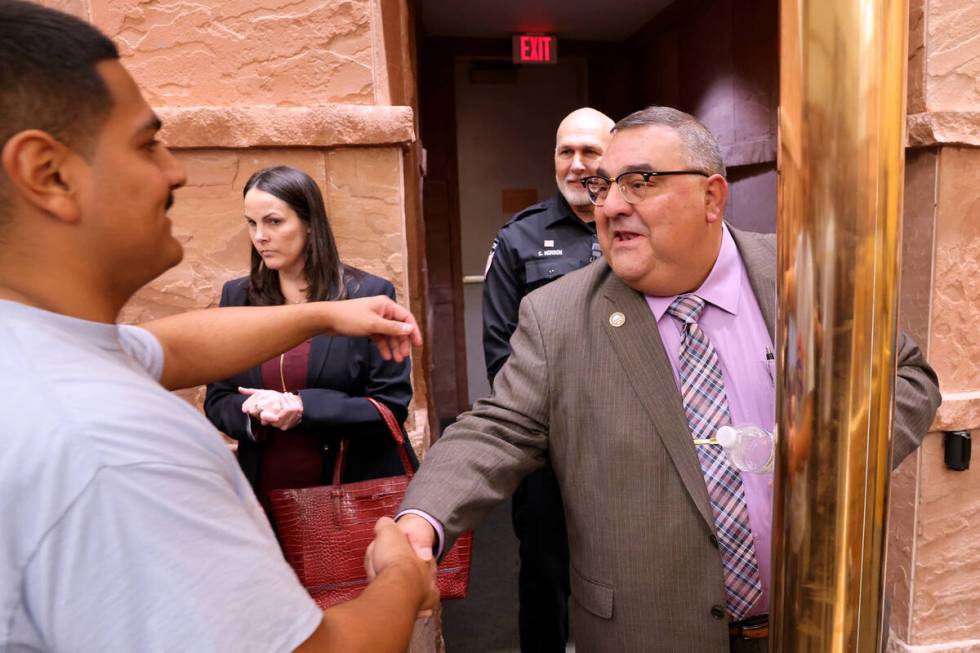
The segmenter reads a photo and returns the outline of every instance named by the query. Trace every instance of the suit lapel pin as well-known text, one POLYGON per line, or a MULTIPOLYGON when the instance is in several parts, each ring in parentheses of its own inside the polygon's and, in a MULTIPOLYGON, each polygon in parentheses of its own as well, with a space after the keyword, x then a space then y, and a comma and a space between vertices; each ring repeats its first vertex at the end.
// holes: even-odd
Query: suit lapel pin
POLYGON ((617 328, 622 326, 626 323, 626 318, 624 314, 620 312, 613 312, 609 317, 609 321, 610 325, 617 328))

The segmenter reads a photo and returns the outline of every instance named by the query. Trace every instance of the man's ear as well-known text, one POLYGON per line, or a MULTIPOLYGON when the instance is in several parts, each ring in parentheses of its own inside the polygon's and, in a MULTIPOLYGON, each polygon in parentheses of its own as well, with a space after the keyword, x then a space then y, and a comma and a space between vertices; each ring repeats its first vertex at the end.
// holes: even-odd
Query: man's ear
POLYGON ((728 192, 728 185, 726 179, 720 175, 716 174, 711 176, 706 180, 705 193, 706 217, 709 223, 720 222, 723 218, 728 192))
POLYGON ((80 217, 77 182, 78 166, 82 163, 81 157, 51 135, 41 130, 26 130, 16 134, 8 140, 0 153, 0 164, 7 177, 11 195, 36 208, 57 220, 65 222, 76 222, 80 217))

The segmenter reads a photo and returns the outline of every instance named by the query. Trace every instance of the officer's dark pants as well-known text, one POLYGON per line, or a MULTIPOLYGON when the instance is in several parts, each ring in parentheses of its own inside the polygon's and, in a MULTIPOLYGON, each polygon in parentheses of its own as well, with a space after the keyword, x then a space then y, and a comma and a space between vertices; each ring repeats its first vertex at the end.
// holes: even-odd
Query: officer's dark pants
POLYGON ((519 628, 522 653, 551 653, 564 652, 569 632, 568 610, 569 588, 569 554, 563 507, 557 480, 550 464, 526 477, 513 496, 513 521, 515 532, 520 542, 519 605, 519 628))

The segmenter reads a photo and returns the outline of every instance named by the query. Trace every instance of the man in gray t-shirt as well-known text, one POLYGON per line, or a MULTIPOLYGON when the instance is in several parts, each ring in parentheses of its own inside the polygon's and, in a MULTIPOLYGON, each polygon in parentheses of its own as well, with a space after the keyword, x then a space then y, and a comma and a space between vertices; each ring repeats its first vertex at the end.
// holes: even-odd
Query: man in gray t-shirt
POLYGON ((322 332, 373 337, 383 356, 402 360, 421 339, 409 312, 383 297, 279 307, 214 309, 183 314, 137 327, 115 325, 121 307, 140 287, 180 261, 183 254, 166 213, 185 178, 181 166, 155 137, 161 124, 120 62, 114 44, 94 28, 71 16, 20 0, 0 2, 0 338, 0 413, 5 417, 0 433, 0 653, 47 651, 404 651, 417 614, 437 601, 431 551, 414 552, 391 519, 380 520, 365 562, 373 581, 359 598, 321 613, 283 560, 267 520, 220 435, 193 407, 166 391, 231 376, 322 332))
POLYGON ((317 628, 323 615, 284 562, 265 516, 225 443, 198 410, 158 385, 165 359, 158 339, 144 329, 81 320, 0 299, 0 350, 5 372, 0 381, 0 394, 6 417, 0 453, 0 578, 0 641, 14 651, 51 650, 79 651, 198 650, 292 651, 317 628), (247 624, 241 618, 250 613, 260 617, 247 624))

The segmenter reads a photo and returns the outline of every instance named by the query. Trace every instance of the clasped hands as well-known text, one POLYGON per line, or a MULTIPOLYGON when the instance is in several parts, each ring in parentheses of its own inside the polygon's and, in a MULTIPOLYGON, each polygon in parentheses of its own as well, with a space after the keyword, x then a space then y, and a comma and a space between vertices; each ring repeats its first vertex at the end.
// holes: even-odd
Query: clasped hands
POLYGON ((401 570, 403 576, 418 593, 418 618, 428 618, 439 599, 439 591, 436 584, 436 563, 433 556, 431 544, 434 540, 434 534, 430 525, 422 519, 413 515, 405 515, 396 524, 391 518, 383 517, 376 522, 374 529, 375 538, 367 549, 364 563, 369 582, 373 582, 375 578, 389 570, 401 570), (402 526, 402 522, 411 518, 417 519, 425 524, 431 535, 429 546, 417 546, 417 539, 402 526))
POLYGON ((279 392, 271 390, 238 387, 239 392, 247 397, 242 406, 242 412, 251 416, 260 421, 262 425, 269 426, 282 430, 288 430, 293 428, 303 419, 304 409, 302 400, 299 395, 286 392, 279 392))

